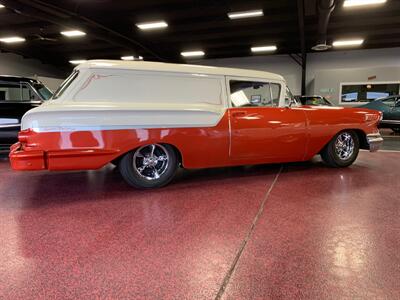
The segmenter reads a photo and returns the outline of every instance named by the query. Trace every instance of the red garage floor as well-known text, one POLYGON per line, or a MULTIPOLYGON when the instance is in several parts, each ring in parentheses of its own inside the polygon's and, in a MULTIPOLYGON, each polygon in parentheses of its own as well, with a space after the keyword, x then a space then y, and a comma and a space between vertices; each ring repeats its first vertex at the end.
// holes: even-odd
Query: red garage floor
POLYGON ((95 172, 33 173, 10 172, 7 160, 0 161, 0 299, 64 298, 187 299, 355 299, 400 299, 400 153, 386 152, 374 153, 362 152, 356 164, 346 169, 329 169, 316 160, 305 164, 272 165, 181 172, 180 176, 168 187, 153 191, 139 191, 129 188, 111 166, 95 172))

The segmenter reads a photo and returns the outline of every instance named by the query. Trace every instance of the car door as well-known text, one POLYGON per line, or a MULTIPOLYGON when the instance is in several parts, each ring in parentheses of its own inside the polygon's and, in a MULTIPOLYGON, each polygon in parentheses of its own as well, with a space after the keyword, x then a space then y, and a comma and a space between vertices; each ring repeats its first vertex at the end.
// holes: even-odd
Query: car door
POLYGON ((251 79, 230 77, 232 78, 227 78, 228 93, 231 107, 229 109, 231 133, 231 140, 230 155, 232 159, 241 159, 273 161, 281 161, 300 160, 304 157, 307 140, 306 123, 306 117, 302 108, 298 107, 285 107, 279 106, 279 99, 284 97, 286 86, 279 82, 270 82, 251 79))
POLYGON ((398 121, 399 127, 400 125, 400 96, 399 96, 395 98, 395 101, 393 107, 391 109, 390 115, 390 119, 394 121, 398 121))

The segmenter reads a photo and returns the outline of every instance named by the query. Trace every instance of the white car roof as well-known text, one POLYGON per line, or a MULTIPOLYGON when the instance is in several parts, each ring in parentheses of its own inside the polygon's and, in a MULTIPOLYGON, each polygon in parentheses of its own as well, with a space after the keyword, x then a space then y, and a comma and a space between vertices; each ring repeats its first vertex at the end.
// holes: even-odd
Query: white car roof
POLYGON ((98 68, 103 69, 108 68, 112 69, 135 70, 170 72, 204 74, 213 75, 232 76, 256 78, 260 78, 279 81, 284 81, 284 78, 280 75, 268 72, 235 68, 230 68, 198 65, 166 63, 156 62, 134 61, 108 60, 90 60, 75 67, 76 70, 87 69, 93 69, 98 68))

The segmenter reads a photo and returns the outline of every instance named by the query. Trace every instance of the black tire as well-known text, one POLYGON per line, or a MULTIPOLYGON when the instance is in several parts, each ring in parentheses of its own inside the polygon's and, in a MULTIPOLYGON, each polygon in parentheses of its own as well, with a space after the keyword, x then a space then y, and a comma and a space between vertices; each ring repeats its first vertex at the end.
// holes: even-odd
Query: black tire
POLYGON ((354 131, 350 130, 344 130, 346 131, 339 132, 325 147, 321 153, 321 157, 326 164, 332 167, 347 167, 351 165, 356 159, 358 155, 359 151, 359 139, 357 135, 354 131), (345 140, 345 144, 340 141, 345 140), (337 149, 335 145, 338 145, 338 149, 337 149), (347 151, 342 149, 350 149, 347 151))
POLYGON ((171 146, 163 144, 152 144, 148 145, 145 145, 126 154, 119 160, 119 171, 126 182, 133 187, 141 189, 147 189, 158 188, 166 185, 173 179, 178 167, 178 161, 176 153, 171 146), (155 147, 151 153, 153 145, 155 147), (155 172, 159 175, 158 176, 154 174, 155 172))

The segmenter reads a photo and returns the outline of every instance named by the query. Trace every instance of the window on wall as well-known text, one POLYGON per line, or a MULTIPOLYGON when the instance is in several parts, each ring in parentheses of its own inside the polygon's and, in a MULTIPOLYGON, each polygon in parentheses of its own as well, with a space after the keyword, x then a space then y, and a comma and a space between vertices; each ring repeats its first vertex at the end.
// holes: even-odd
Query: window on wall
POLYGON ((349 83, 345 83, 341 85, 341 103, 364 102, 369 102, 374 100, 378 98, 383 98, 388 97, 394 95, 398 95, 400 92, 400 83, 349 83))
POLYGON ((233 107, 258 107, 262 106, 267 107, 277 107, 279 104, 280 91, 281 87, 280 84, 260 82, 250 81, 230 80, 230 96, 231 102, 233 107))

